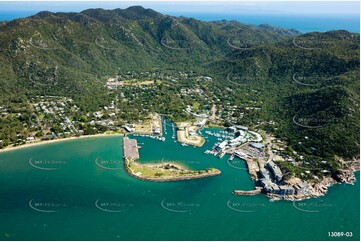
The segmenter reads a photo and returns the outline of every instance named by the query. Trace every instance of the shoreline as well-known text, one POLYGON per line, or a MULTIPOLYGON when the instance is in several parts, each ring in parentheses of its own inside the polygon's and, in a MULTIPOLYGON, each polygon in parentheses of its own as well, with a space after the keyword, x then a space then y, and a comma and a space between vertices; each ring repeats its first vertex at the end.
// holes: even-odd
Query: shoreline
POLYGON ((0 153, 13 151, 16 150, 23 149, 36 146, 50 144, 55 143, 62 142, 79 139, 90 138, 102 137, 111 136, 123 136, 123 134, 110 134, 102 133, 104 134, 86 135, 82 135, 78 137, 73 137, 63 138, 51 140, 42 140, 17 146, 13 146, 7 147, 0 149, 0 153))
POLYGON ((308 183, 312 188, 312 189, 311 193, 307 194, 299 195, 292 195, 282 196, 275 194, 270 194, 272 193, 265 194, 266 196, 272 200, 276 200, 297 201, 302 201, 308 199, 315 198, 319 198, 323 196, 326 196, 330 188, 336 185, 344 184, 353 185, 357 180, 355 176, 355 172, 360 172, 360 169, 358 168, 351 167, 348 171, 348 175, 351 175, 350 180, 346 181, 338 181, 331 177, 327 177, 320 181, 321 182, 316 182, 308 183))

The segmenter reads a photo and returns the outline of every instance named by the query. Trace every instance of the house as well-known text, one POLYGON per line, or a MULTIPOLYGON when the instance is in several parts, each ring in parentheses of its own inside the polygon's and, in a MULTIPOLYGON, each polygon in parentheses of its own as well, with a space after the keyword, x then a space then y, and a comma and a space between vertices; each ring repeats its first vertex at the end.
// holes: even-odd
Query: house
POLYGON ((130 127, 127 125, 125 125, 124 128, 127 132, 135 132, 135 129, 130 127))
POLYGON ((34 141, 36 139, 34 137, 30 136, 31 137, 27 137, 26 140, 27 141, 34 141))

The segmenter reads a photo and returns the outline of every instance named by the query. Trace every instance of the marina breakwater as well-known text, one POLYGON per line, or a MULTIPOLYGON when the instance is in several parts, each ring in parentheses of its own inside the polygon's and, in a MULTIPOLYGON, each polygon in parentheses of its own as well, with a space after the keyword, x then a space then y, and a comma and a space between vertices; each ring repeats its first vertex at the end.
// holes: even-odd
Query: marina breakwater
POLYGON ((128 174, 133 177, 141 180, 157 182, 177 181, 182 180, 186 180, 197 179, 219 175, 222 174, 220 170, 214 168, 210 168, 199 170, 193 170, 187 169, 180 165, 176 163, 172 162, 166 162, 150 164, 143 164, 135 161, 139 158, 138 144, 136 139, 129 139, 128 137, 124 137, 123 142, 123 149, 124 167, 128 174))
POLYGON ((256 189, 252 190, 246 190, 248 191, 240 190, 233 190, 233 192, 231 192, 235 195, 256 195, 261 193, 262 192, 262 188, 260 187, 256 187, 256 189))

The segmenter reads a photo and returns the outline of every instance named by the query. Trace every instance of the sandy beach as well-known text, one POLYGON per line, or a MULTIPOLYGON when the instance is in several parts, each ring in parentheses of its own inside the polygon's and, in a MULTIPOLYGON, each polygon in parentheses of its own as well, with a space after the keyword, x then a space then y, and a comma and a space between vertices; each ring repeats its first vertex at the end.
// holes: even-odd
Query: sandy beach
POLYGON ((113 136, 123 136, 123 134, 97 134, 95 135, 85 135, 77 137, 73 137, 57 139, 53 140, 44 140, 36 141, 22 145, 16 146, 11 146, 0 149, 0 153, 5 152, 7 152, 15 150, 22 149, 35 146, 49 144, 60 142, 68 141, 77 139, 92 138, 96 137, 113 136))

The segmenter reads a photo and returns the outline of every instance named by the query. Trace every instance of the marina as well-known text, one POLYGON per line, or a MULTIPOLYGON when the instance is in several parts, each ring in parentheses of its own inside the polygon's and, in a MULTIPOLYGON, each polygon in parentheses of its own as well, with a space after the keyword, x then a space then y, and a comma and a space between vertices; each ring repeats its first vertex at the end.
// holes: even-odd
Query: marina
POLYGON ((161 141, 165 141, 165 137, 152 135, 146 134, 133 134, 134 137, 145 137, 161 141))

